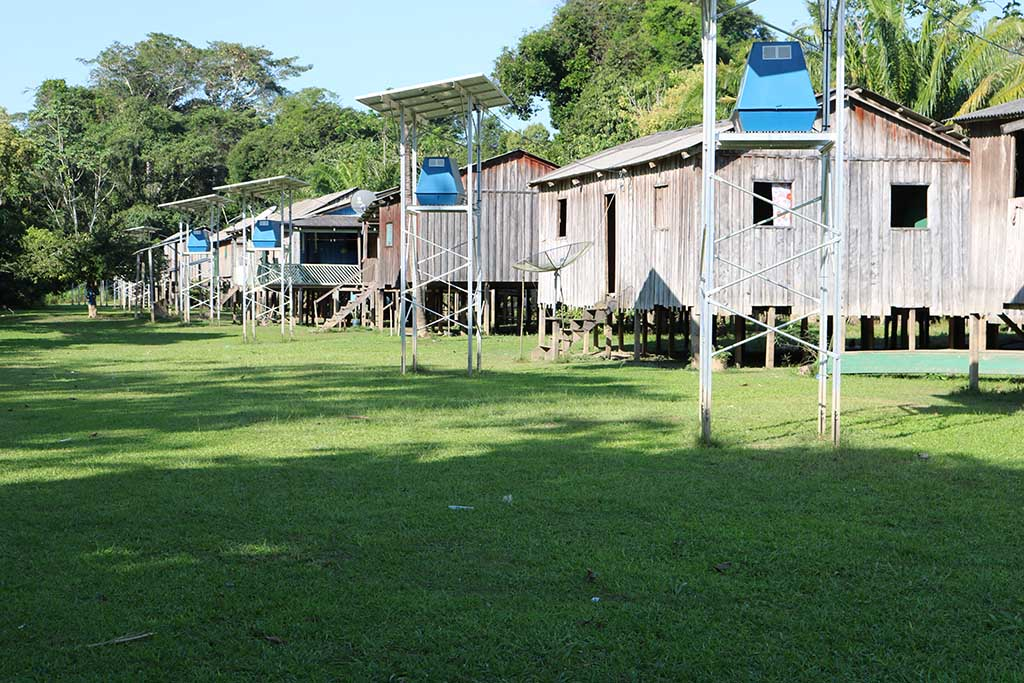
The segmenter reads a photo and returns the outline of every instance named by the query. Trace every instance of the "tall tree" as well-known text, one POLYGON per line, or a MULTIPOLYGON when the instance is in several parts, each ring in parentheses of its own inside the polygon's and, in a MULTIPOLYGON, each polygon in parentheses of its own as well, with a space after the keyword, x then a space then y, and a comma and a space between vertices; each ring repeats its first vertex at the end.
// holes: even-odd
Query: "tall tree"
POLYGON ((17 264, 24 233, 31 221, 31 194, 32 188, 29 175, 25 171, 33 162, 34 151, 28 138, 17 129, 4 109, 0 108, 0 305, 7 306, 30 303, 34 295, 19 276, 17 264))
MULTIPOLYGON (((561 143, 569 156, 579 156, 630 138, 640 133, 638 120, 661 105, 669 91, 680 83, 684 72, 700 61, 700 5, 694 0, 569 0, 557 10, 551 24, 523 36, 515 47, 505 49, 497 59, 495 72, 513 102, 512 111, 524 118, 536 112, 540 98, 548 101, 553 125, 558 129, 561 143)), ((768 35, 751 11, 743 7, 727 15, 721 23, 720 58, 729 63, 743 53, 747 40, 768 35)), ((735 7, 733 0, 723 0, 722 9, 735 7)))

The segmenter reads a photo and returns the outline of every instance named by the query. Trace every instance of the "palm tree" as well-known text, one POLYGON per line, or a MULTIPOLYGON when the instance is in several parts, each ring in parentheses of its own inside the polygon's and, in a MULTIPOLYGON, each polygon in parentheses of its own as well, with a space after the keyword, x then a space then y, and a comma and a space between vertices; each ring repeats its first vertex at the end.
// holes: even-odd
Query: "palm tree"
MULTIPOLYGON (((981 22, 984 9, 979 2, 960 3, 949 0, 850 0, 847 27, 847 81, 866 87, 931 117, 942 120, 984 107, 1024 97, 1024 20, 1014 14, 981 22)), ((806 4, 814 22, 803 30, 816 38, 821 36, 820 2, 812 0, 806 4)))

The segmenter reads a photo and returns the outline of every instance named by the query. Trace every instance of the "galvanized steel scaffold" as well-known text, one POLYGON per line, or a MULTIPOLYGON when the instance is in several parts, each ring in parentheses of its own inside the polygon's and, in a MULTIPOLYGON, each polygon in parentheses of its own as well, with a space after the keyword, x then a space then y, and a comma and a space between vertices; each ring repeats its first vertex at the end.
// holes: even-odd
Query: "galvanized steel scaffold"
POLYGON ((356 100, 383 115, 397 119, 399 128, 401 261, 399 319, 401 342, 401 372, 407 372, 409 337, 407 330, 411 329, 411 356, 413 372, 419 368, 418 336, 433 326, 453 326, 464 331, 467 338, 467 373, 471 375, 481 368, 482 359, 480 326, 482 278, 480 266, 480 223, 481 131, 483 115, 489 108, 506 105, 511 102, 495 83, 481 73, 360 96, 356 100), (464 123, 467 159, 464 203, 446 206, 422 205, 416 201, 413 189, 419 162, 418 127, 432 120, 458 116, 464 123), (465 242, 449 242, 443 237, 423 235, 420 218, 431 213, 453 213, 466 215, 465 242), (439 286, 464 297, 465 304, 458 303, 444 310, 434 310, 426 299, 427 287, 439 286))
POLYGON ((822 4, 822 45, 815 45, 774 25, 767 26, 821 52, 822 67, 820 130, 806 133, 750 133, 721 131, 716 127, 718 22, 724 15, 756 2, 749 0, 719 12, 717 0, 702 0, 702 46, 704 71, 702 172, 703 182, 699 318, 700 417, 702 442, 710 443, 712 435, 712 358, 773 333, 814 352, 817 358, 818 400, 818 435, 824 439, 830 429, 833 445, 839 445, 841 406, 841 360, 844 343, 843 288, 842 275, 846 200, 845 15, 845 0, 826 0, 822 4), (757 223, 726 235, 717 234, 716 187, 721 184, 771 205, 775 211, 792 216, 794 228, 800 221, 816 229, 816 237, 810 246, 765 267, 723 260, 716 254, 716 246, 756 227, 757 223), (716 172, 717 150, 745 151, 759 149, 815 150, 820 154, 821 195, 794 207, 783 206, 727 181, 716 172), (820 327, 816 344, 787 331, 811 315, 801 316, 778 325, 759 320, 726 303, 725 293, 751 280, 759 280, 816 304, 820 327), (759 334, 717 350, 713 343, 714 317, 719 311, 740 317, 763 329, 759 334), (773 271, 803 258, 818 258, 819 284, 818 292, 803 292, 771 276, 773 271), (821 207, 819 220, 798 211, 816 203, 821 207), (833 82, 836 102, 834 118, 830 111, 833 82), (827 320, 834 320, 833 333, 829 342, 827 320), (719 280, 719 269, 733 276, 719 280), (829 403, 829 380, 831 376, 831 407, 829 403))
POLYGON ((279 321, 281 335, 289 338, 294 335, 293 274, 291 264, 293 231, 292 226, 292 208, 295 190, 306 187, 308 183, 290 176, 277 176, 216 187, 215 191, 239 197, 242 205, 241 237, 245 260, 242 277, 243 329, 243 341, 255 340, 257 325, 279 321), (276 213, 280 221, 280 239, 274 248, 257 248, 253 241, 257 218, 253 208, 253 200, 271 201, 277 198, 276 213), (277 293, 277 304, 272 306, 268 294, 277 293), (276 254, 278 260, 270 261, 271 254, 276 254))
POLYGON ((157 207, 177 211, 181 216, 178 226, 178 239, 174 247, 179 265, 177 270, 178 284, 179 314, 183 322, 190 323, 192 311, 207 306, 210 322, 220 321, 221 305, 219 253, 221 207, 228 201, 215 193, 197 197, 161 204, 157 207), (190 231, 202 228, 194 222, 194 218, 201 218, 206 213, 206 228, 209 232, 210 250, 204 253, 193 253, 188 250, 187 242, 190 231), (208 264, 209 268, 204 272, 203 266, 208 264))

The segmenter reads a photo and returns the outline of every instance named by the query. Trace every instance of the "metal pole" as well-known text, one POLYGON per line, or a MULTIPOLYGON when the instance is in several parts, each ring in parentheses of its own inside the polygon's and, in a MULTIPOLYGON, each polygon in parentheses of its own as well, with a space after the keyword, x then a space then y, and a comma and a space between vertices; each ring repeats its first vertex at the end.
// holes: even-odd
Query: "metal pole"
POLYGON ((468 375, 472 376, 473 372, 474 322, 476 311, 474 256, 475 243, 474 238, 474 213, 475 189, 473 182, 473 156, 474 152, 473 137, 473 99, 471 95, 467 97, 467 109, 465 121, 467 140, 467 190, 466 205, 467 227, 466 241, 467 247, 467 336, 468 344, 467 369, 468 375))
POLYGON ((241 242, 243 271, 242 276, 242 315, 243 341, 248 341, 248 307, 249 293, 248 289, 249 277, 249 260, 247 244, 246 223, 247 222, 248 204, 247 199, 243 194, 242 199, 242 217, 241 242))
POLYGON ((278 207, 281 220, 281 238, 279 260, 280 279, 279 286, 279 296, 278 309, 280 320, 280 329, 282 337, 286 337, 285 302, 286 289, 285 274, 285 261, 286 257, 285 238, 286 221, 284 204, 285 202, 285 193, 283 189, 279 196, 279 202, 278 207))
POLYGON ((400 289, 399 314, 401 349, 401 373, 406 374, 407 354, 406 350, 407 342, 406 338, 407 308, 406 302, 407 292, 407 241, 408 237, 407 224, 407 148, 405 114, 404 107, 400 107, 399 118, 400 196, 400 229, 401 233, 400 248, 400 289))
MULTIPOLYGON (((423 293, 420 289, 419 278, 420 265, 419 254, 421 243, 421 213, 416 213, 411 216, 411 235, 409 245, 412 264, 411 281, 411 310, 413 335, 412 340, 412 367, 414 372, 418 371, 418 359, 419 317, 422 310, 425 319, 426 313, 423 309, 423 293)), ((407 176, 407 180, 410 184, 410 194, 416 182, 419 169, 418 162, 418 130, 417 121, 414 115, 411 124, 411 161, 410 168, 411 176, 407 176)))
POLYGON ((840 445, 841 408, 841 357, 845 347, 845 317, 843 313, 844 261, 844 251, 846 208, 846 120, 845 91, 846 87, 845 60, 846 21, 845 0, 837 0, 838 25, 836 69, 836 112, 835 119, 836 141, 834 148, 835 159, 834 208, 834 228, 836 239, 834 262, 835 271, 834 294, 834 314, 836 318, 835 332, 833 337, 835 358, 833 367, 832 426, 833 446, 840 445))
MULTIPOLYGON (((818 363, 818 436, 823 437, 826 432, 828 373, 828 323, 829 313, 828 308, 829 278, 828 273, 829 249, 822 249, 819 259, 819 318, 818 363)), ((830 196, 830 152, 823 152, 820 157, 821 169, 822 216, 822 222, 828 225, 832 214, 830 196)), ((826 228, 822 227, 818 230, 820 244, 827 240, 826 228)))
POLYGON ((715 231, 715 191, 714 180, 716 161, 715 134, 717 113, 717 0, 703 0, 702 7, 703 11, 702 22, 703 28, 702 47, 704 68, 702 169, 703 183, 702 270, 699 290, 700 328, 699 352, 701 440, 705 444, 711 444, 712 383, 713 321, 709 293, 714 287, 715 231))
MULTIPOLYGON (((293 243, 294 235, 293 216, 294 190, 289 187, 288 194, 288 212, 289 234, 289 245, 288 260, 290 266, 292 261, 294 245, 293 243)), ((289 334, 292 339, 294 336, 295 320, 294 279, 292 275, 292 269, 289 268, 289 334)))
POLYGON ((822 131, 827 132, 830 128, 830 99, 832 58, 831 54, 832 40, 832 0, 826 0, 824 4, 824 12, 822 41, 823 45, 822 92, 822 131))
MULTIPOLYGON (((482 177, 482 110, 478 110, 476 118, 475 138, 476 146, 476 159, 477 169, 476 173, 475 200, 474 204, 476 213, 475 222, 475 257, 477 280, 477 308, 478 316, 482 316, 483 308, 481 304, 481 299, 483 291, 483 276, 481 252, 481 238, 483 225, 481 219, 482 213, 481 209, 482 195, 481 189, 482 177)), ((477 346, 476 359, 477 371, 481 371, 482 363, 482 336, 481 332, 483 325, 481 317, 477 319, 477 346)))
POLYGON ((150 322, 155 323, 155 289, 153 265, 153 249, 151 246, 147 251, 148 273, 148 285, 150 312, 150 322))

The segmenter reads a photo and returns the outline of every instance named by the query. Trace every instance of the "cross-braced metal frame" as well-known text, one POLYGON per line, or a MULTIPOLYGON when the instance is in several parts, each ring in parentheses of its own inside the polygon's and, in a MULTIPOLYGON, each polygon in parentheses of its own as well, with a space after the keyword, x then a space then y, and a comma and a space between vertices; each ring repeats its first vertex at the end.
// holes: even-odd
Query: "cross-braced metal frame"
POLYGON ((191 322, 192 311, 208 308, 208 317, 211 322, 219 321, 221 312, 220 270, 219 265, 220 217, 221 208, 227 201, 215 193, 202 196, 160 204, 159 208, 171 209, 179 212, 181 216, 178 226, 179 239, 174 246, 178 266, 176 270, 179 315, 183 322, 191 322), (189 233, 196 228, 195 220, 205 215, 211 249, 206 252, 189 252, 187 245, 189 233))
POLYGON ((412 330, 411 357, 413 370, 418 370, 418 339, 421 333, 433 327, 456 328, 464 331, 467 339, 467 372, 472 375, 474 368, 474 343, 477 372, 482 362, 480 303, 479 207, 480 147, 479 134, 482 112, 474 106, 472 95, 467 95, 464 121, 468 162, 465 203, 451 206, 427 206, 414 203, 415 194, 412 188, 418 166, 418 134, 416 116, 408 115, 403 106, 399 108, 401 175, 401 271, 399 313, 402 356, 401 362, 402 372, 406 372, 408 360, 407 330, 412 330), (422 232, 420 217, 430 213, 463 213, 466 217, 465 241, 453 243, 432 240, 422 232), (434 310, 427 302, 426 292, 433 284, 461 294, 465 302, 443 311, 434 310))
POLYGON ((283 176, 218 187, 214 190, 239 196, 241 203, 242 244, 245 256, 245 271, 242 278, 243 340, 255 340, 257 327, 266 324, 279 323, 281 335, 288 338, 293 337, 295 324, 293 293, 292 240, 294 235, 292 209, 295 189, 306 186, 305 181, 283 176), (281 225, 280 245, 274 248, 257 248, 253 241, 257 217, 253 205, 254 201, 277 197, 277 212, 281 225), (275 303, 270 299, 272 294, 278 298, 275 303))
POLYGON ((815 352, 818 370, 818 434, 823 438, 830 430, 833 443, 839 445, 841 405, 841 359, 844 341, 842 265, 846 215, 845 0, 824 0, 822 45, 816 45, 775 26, 769 26, 822 53, 822 85, 820 130, 808 133, 762 133, 720 132, 717 126, 717 47, 719 19, 734 10, 753 4, 752 0, 719 13, 717 0, 702 0, 704 81, 703 100, 703 205, 699 317, 700 416, 702 441, 710 443, 712 431, 712 358, 772 334, 815 352), (717 246, 763 226, 770 218, 720 236, 717 229, 716 189, 720 184, 773 206, 773 213, 790 215, 794 227, 816 231, 812 244, 767 266, 751 266, 719 256, 717 246), (721 150, 744 151, 760 149, 817 150, 820 161, 820 195, 791 208, 728 181, 717 173, 717 152, 721 150), (813 304, 812 313, 794 318, 780 325, 766 323, 728 303, 729 294, 743 284, 756 280, 813 304), (763 330, 758 334, 721 349, 713 348, 714 317, 721 312, 741 317, 763 330), (773 275, 779 268, 807 258, 817 258, 819 286, 816 292, 805 292, 773 275), (816 344, 787 330, 816 314, 820 325, 816 344), (820 206, 819 219, 800 211, 815 205, 820 206), (835 83, 835 113, 832 117, 830 92, 835 83), (830 341, 827 322, 831 316, 834 323, 830 341), (829 400, 829 379, 831 383, 831 406, 829 400))
POLYGON ((434 327, 455 328, 464 332, 467 340, 467 374, 472 375, 482 365, 481 311, 482 271, 480 267, 480 223, 481 131, 484 112, 492 107, 508 104, 509 100, 496 85, 483 75, 475 75, 358 97, 358 101, 385 115, 397 119, 399 128, 401 264, 399 302, 399 327, 401 339, 401 372, 408 371, 410 345, 412 370, 418 370, 418 339, 420 334, 434 327), (467 159, 464 203, 445 206, 418 205, 413 189, 419 162, 418 126, 443 116, 463 119, 467 159), (423 234, 420 217, 440 213, 465 214, 466 220, 464 240, 450 241, 451 235, 423 234), (431 285, 456 293, 461 302, 446 310, 434 310, 428 302, 426 294, 431 285))

